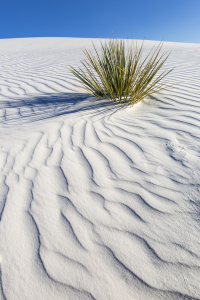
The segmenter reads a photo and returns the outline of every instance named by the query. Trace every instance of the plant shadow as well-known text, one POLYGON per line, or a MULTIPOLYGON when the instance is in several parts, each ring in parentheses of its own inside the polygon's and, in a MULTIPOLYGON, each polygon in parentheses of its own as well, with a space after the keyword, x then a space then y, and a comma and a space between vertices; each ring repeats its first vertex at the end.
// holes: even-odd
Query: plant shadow
POLYGON ((8 125, 29 123, 41 120, 59 117, 60 116, 68 115, 68 117, 76 115, 77 116, 86 116, 90 115, 92 117, 99 116, 103 113, 109 114, 121 108, 118 104, 112 103, 106 100, 99 100, 87 94, 79 93, 58 93, 54 94, 51 94, 39 96, 34 96, 21 99, 11 99, 0 101, 0 124, 8 125))

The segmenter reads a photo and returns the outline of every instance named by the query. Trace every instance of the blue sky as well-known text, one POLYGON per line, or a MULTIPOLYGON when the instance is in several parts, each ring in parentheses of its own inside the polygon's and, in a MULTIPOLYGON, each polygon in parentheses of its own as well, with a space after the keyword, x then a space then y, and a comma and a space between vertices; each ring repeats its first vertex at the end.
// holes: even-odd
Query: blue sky
POLYGON ((101 0, 103 1, 87 0, 78 1, 72 0, 0 0, 0 38, 41 37, 77 37, 100 38, 110 38, 113 34, 117 37, 153 40, 160 40, 178 42, 187 42, 200 43, 200 0, 154 0, 150 1, 144 0, 120 0, 101 0))

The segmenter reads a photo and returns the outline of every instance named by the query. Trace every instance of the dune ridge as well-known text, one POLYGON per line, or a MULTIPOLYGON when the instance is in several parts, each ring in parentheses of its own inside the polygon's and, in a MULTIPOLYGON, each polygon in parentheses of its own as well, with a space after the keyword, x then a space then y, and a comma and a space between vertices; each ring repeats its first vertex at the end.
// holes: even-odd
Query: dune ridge
MULTIPOLYGON (((132 108, 97 100, 81 92, 73 86, 74 79, 65 66, 77 64, 83 56, 80 47, 91 47, 91 39, 53 38, 37 38, 33 39, 0 40, 0 245, 0 300, 75 299, 121 300, 136 299, 200 299, 200 218, 200 203, 199 199, 200 183, 200 79, 200 46, 196 44, 165 43, 164 49, 173 51, 165 67, 177 66, 168 78, 171 83, 180 82, 174 88, 147 98, 132 108)), ((146 41, 145 52, 152 47, 154 41, 146 41)), ((99 39, 95 41, 100 46, 99 39)))

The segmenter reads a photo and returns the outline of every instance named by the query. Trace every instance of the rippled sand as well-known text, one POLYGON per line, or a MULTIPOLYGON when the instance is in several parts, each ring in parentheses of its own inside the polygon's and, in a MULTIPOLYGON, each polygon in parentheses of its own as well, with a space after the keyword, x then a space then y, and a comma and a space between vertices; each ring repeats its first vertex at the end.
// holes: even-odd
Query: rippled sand
MULTIPOLYGON (((122 108, 107 101, 99 101, 81 92, 71 84, 76 82, 66 67, 70 64, 75 66, 83 56, 81 47, 91 48, 91 39, 53 38, 20 39, 0 40, 0 300, 54 300, 83 299, 112 300, 200 299, 200 114, 200 44, 164 43, 164 50, 173 50, 166 64, 166 68, 177 67, 168 77, 170 83, 178 83, 173 89, 148 97, 140 103, 131 108, 122 108)), ((144 48, 147 52, 154 45, 154 41, 146 41, 144 48)), ((95 42, 99 50, 100 43, 97 38, 95 42)))

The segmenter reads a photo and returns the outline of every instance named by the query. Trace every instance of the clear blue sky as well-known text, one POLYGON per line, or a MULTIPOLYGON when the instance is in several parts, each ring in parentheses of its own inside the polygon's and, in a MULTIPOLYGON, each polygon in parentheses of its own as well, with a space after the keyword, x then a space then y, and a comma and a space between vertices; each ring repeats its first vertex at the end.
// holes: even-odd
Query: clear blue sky
POLYGON ((187 42, 200 43, 200 0, 153 0, 149 1, 145 0, 101 0, 10 0, 0 0, 0 38, 41 37, 77 37, 100 38, 106 38, 110 37, 114 34, 118 38, 129 38, 155 40, 161 40, 177 42, 187 42))

